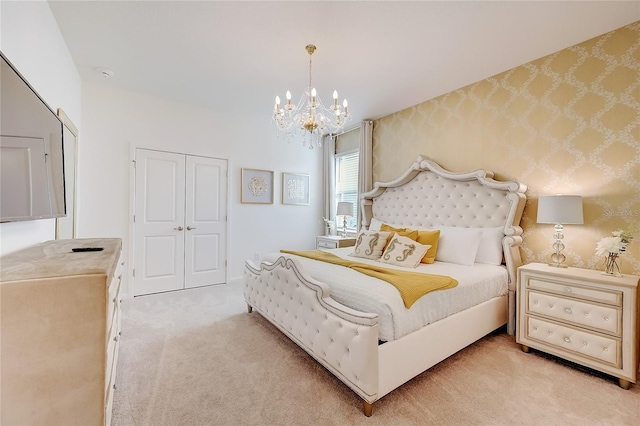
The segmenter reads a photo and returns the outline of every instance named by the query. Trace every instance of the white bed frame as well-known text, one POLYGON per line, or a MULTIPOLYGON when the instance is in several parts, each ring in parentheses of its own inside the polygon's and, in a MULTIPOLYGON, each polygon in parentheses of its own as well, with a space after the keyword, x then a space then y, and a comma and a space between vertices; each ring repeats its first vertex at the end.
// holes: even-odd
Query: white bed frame
POLYGON ((492 171, 478 170, 468 173, 451 173, 425 157, 419 156, 407 171, 395 181, 375 184, 374 190, 361 195, 363 226, 368 227, 373 216, 383 222, 417 228, 436 229, 440 226, 479 227, 504 227, 503 250, 509 281, 509 294, 495 298, 426 326, 397 340, 378 345, 378 314, 358 312, 337 302, 330 297, 329 286, 310 277, 295 259, 280 257, 274 264, 264 263, 258 266, 247 260, 244 274, 245 296, 249 312, 255 309, 362 398, 364 414, 369 417, 373 411, 373 403, 409 380, 506 323, 510 334, 515 332, 515 289, 516 269, 522 263, 518 246, 522 243, 520 221, 524 207, 526 186, 516 182, 499 182, 494 180, 492 171))

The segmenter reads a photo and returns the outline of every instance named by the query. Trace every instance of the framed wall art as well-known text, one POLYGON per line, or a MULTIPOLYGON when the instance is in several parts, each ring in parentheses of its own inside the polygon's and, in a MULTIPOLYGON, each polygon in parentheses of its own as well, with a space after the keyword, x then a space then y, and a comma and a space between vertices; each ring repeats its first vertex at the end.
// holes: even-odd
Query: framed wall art
POLYGON ((241 171, 241 203, 254 204, 273 204, 274 200, 274 171, 242 168, 241 171))
POLYGON ((282 204, 297 205, 310 205, 310 176, 303 174, 297 174, 284 172, 282 175, 282 204))

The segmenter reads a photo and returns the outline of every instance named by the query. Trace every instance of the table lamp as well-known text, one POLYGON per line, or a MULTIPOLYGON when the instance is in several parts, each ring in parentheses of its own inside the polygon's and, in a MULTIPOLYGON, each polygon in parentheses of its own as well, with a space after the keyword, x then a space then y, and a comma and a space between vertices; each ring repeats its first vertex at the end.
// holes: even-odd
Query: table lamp
POLYGON ((347 235, 346 228, 347 230, 347 217, 353 217, 353 203, 349 202, 338 202, 337 211, 336 216, 343 216, 343 229, 342 236, 344 239, 347 235))
POLYGON ((562 233, 564 224, 583 224, 583 215, 582 200, 581 196, 573 195, 555 195, 553 196, 540 196, 538 202, 537 223, 551 224, 555 225, 554 241, 553 248, 555 252, 551 255, 552 263, 548 263, 551 266, 563 268, 568 266, 563 264, 566 258, 561 252, 565 247, 562 241, 564 237, 562 233))

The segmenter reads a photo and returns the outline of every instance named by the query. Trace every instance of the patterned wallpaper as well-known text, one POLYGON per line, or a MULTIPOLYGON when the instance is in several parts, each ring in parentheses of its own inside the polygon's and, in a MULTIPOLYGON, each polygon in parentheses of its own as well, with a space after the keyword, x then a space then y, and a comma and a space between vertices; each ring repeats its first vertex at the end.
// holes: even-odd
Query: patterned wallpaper
POLYGON ((630 25, 415 106, 376 120, 373 133, 373 165, 374 181, 388 181, 398 176, 422 153, 451 171, 464 172, 481 168, 494 171, 498 180, 517 180, 528 186, 526 207, 521 225, 524 230, 524 243, 521 249, 524 262, 548 262, 552 249, 553 225, 536 224, 537 200, 540 195, 573 194, 583 196, 584 224, 564 226, 566 264, 600 270, 604 259, 595 256, 595 245, 602 237, 611 236, 610 232, 636 224, 636 238, 622 258, 622 273, 640 274, 640 20, 630 25))

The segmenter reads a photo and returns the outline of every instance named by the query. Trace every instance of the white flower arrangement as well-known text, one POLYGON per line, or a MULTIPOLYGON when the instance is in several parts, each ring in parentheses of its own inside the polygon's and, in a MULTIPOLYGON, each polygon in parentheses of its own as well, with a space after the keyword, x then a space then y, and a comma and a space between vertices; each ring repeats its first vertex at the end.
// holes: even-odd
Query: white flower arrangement
POLYGON ((323 217, 322 216, 323 223, 324 221, 325 231, 325 235, 330 235, 332 226, 333 226, 334 222, 327 218, 323 217))
POLYGON ((634 236, 633 234, 635 230, 633 226, 631 226, 626 230, 621 230, 613 231, 611 237, 604 237, 596 244, 596 255, 598 256, 609 255, 610 253, 619 254, 625 252, 628 245, 632 241, 634 236))

